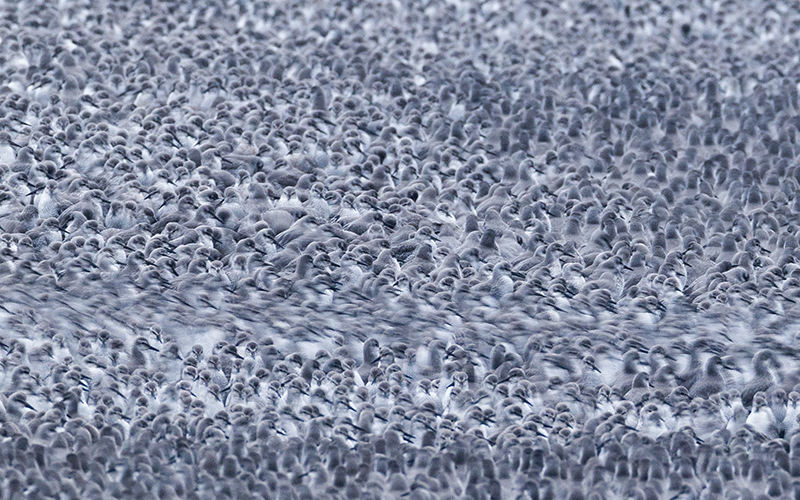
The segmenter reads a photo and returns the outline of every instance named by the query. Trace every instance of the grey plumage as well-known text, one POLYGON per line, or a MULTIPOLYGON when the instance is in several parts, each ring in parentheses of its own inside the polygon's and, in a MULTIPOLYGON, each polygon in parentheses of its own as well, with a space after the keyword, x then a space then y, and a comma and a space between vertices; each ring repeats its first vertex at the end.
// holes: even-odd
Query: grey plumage
POLYGON ((700 4, 652 7, 641 2, 533 4, 501 0, 470 7, 457 3, 369 2, 356 6, 321 0, 310 6, 253 2, 51 4, 37 1, 9 4, 1 29, 3 83, 0 92, 0 320, 3 497, 84 498, 387 498, 724 498, 792 495, 797 472, 798 388, 797 352, 798 248, 798 68, 790 54, 797 9, 733 0, 709 12, 700 4))

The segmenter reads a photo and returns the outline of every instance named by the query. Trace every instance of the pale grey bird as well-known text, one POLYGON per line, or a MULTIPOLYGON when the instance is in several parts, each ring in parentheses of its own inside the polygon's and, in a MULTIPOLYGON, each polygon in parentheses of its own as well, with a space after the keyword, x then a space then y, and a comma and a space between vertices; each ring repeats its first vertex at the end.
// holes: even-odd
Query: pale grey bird
POLYGON ((581 374, 578 383, 582 391, 587 390, 592 393, 594 391, 600 386, 605 384, 601 371, 597 366, 594 356, 588 355, 582 359, 581 374))
POLYGON ((750 425, 755 431, 769 438, 774 438, 778 436, 779 428, 779 424, 773 412, 767 403, 766 395, 762 392, 757 392, 752 399, 752 406, 749 414, 746 420, 746 424, 750 425))
POLYGON ((378 340, 374 338, 369 338, 364 343, 362 350, 362 364, 358 367, 358 372, 362 380, 368 380, 371 369, 377 366, 380 359, 379 344, 378 340))

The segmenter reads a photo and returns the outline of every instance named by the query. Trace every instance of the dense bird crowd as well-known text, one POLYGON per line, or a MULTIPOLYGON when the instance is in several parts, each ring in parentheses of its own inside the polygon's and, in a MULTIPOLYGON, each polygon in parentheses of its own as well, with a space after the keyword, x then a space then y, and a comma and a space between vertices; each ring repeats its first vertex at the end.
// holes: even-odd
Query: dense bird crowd
POLYGON ((411 1, 43 1, 3 2, 0 47, 0 499, 492 499, 754 500, 800 498, 800 249, 799 6, 797 2, 411 1))

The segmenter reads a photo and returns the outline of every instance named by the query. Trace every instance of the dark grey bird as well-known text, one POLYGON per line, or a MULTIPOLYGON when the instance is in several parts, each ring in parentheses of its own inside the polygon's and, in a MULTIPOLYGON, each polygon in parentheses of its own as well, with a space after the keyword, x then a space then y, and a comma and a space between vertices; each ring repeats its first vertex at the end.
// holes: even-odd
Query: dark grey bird
POLYGON ((742 402, 746 409, 752 405, 754 395, 759 392, 767 392, 776 382, 769 368, 780 368, 781 365, 773 351, 768 349, 764 349, 757 352, 752 359, 753 373, 753 377, 745 386, 742 390, 742 402))
POLYGON ((697 381, 692 386, 689 392, 690 397, 699 397, 707 400, 712 395, 717 394, 725 389, 725 384, 721 372, 723 365, 721 357, 713 355, 706 360, 704 367, 703 373, 697 381))

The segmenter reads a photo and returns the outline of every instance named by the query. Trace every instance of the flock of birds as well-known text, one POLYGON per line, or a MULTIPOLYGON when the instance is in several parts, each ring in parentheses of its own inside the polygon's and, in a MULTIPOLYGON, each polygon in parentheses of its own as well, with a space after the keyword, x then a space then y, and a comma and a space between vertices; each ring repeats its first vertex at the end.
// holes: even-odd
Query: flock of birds
POLYGON ((800 498, 800 196, 799 7, 796 2, 582 2, 346 0, 189 2, 120 0, 55 2, 3 2, 0 44, 0 499, 46 499, 515 499, 751 500, 800 498))

